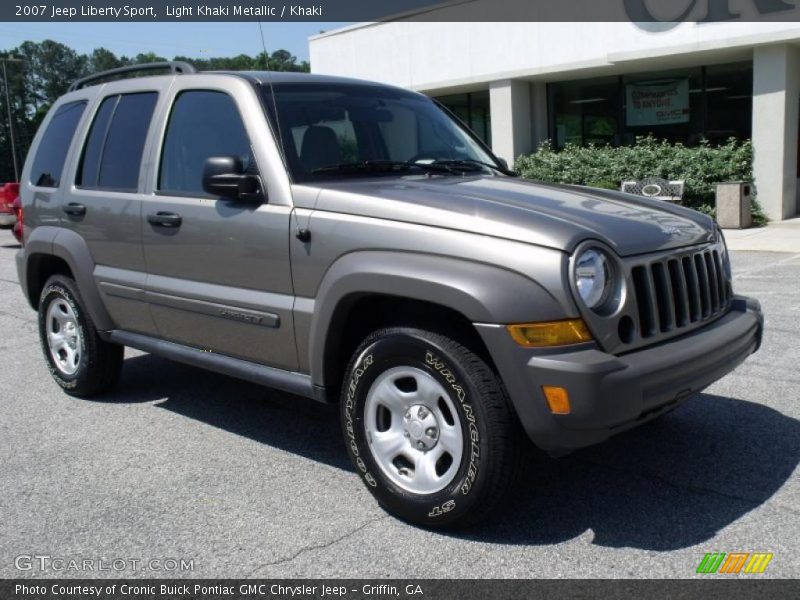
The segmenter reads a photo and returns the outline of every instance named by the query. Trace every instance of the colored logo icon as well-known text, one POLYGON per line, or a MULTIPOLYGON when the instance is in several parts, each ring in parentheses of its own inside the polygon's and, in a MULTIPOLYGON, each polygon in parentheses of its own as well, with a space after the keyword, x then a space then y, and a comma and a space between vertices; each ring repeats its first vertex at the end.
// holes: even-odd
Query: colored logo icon
POLYGON ((734 574, 745 573, 749 574, 764 573, 768 565, 773 557, 773 553, 706 553, 695 571, 701 574, 734 574))

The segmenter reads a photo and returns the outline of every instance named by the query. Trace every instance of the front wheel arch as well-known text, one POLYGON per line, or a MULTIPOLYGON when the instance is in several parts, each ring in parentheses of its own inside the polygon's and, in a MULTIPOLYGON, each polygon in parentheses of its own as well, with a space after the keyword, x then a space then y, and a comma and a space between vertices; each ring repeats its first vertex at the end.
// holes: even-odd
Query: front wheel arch
POLYGON ((395 326, 415 326, 446 334, 472 350, 497 371, 488 349, 471 321, 454 309, 434 303, 405 297, 382 294, 364 294, 358 293, 342 299, 336 307, 326 339, 323 364, 324 378, 332 399, 336 399, 349 360, 360 343, 371 333, 379 329, 395 326))
MULTIPOLYGON (((472 340, 480 339, 472 323, 506 323, 561 319, 570 312, 539 283, 519 273, 497 266, 448 257, 403 252, 363 251, 345 255, 330 267, 318 288, 308 331, 308 367, 315 385, 328 390, 339 389, 341 365, 332 366, 330 360, 336 360, 347 321, 362 318, 352 308, 365 306, 364 299, 391 298, 393 302, 419 303, 451 317, 454 322, 467 323, 472 340)), ((400 323, 393 312, 388 312, 384 321, 375 326, 388 326, 400 323)), ((475 349, 484 345, 479 340, 475 349)))

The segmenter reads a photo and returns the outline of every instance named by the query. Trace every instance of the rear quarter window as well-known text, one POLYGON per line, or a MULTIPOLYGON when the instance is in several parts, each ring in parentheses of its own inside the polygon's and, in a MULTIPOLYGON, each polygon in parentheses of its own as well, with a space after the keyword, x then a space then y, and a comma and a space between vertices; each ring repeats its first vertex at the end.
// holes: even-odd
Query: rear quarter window
POLYGON ((48 124, 37 149, 30 175, 30 183, 35 186, 42 187, 57 188, 60 183, 67 153, 76 130, 86 106, 86 101, 65 103, 59 107, 48 124))

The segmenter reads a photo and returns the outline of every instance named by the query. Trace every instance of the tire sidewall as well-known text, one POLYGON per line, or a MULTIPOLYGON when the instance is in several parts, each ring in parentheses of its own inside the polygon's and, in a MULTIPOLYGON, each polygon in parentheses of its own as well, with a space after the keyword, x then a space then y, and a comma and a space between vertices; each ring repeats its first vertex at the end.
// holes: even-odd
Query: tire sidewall
POLYGON ((341 401, 342 423, 347 450, 358 473, 377 500, 389 511, 403 519, 428 526, 446 525, 464 516, 480 495, 486 479, 482 463, 486 450, 487 429, 477 387, 458 359, 422 332, 409 330, 389 332, 374 339, 369 338, 350 366, 344 382, 341 401), (397 366, 415 367, 431 375, 448 391, 462 428, 463 448, 461 464, 453 480, 442 490, 429 494, 414 494, 396 485, 383 472, 372 455, 366 433, 364 419, 366 398, 373 383, 384 371, 397 366))
POLYGON ((68 391, 77 389, 86 377, 90 358, 88 344, 89 336, 83 310, 77 296, 66 282, 61 278, 53 278, 47 282, 41 294, 38 315, 40 341, 48 369, 56 382, 64 389, 68 391), (51 354, 47 340, 47 312, 51 304, 58 299, 62 299, 68 303, 75 314, 80 340, 80 359, 77 370, 72 374, 68 375, 62 372, 56 365, 51 354))

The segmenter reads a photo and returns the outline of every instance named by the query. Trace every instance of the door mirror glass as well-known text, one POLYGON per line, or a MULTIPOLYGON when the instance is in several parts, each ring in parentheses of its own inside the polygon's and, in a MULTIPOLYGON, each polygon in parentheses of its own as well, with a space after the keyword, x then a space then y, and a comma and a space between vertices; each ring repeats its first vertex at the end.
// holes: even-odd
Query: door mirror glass
POLYGON ((258 176, 246 173, 243 162, 238 156, 216 156, 207 158, 205 162, 202 177, 202 185, 205 192, 213 196, 258 204, 263 203, 265 199, 261 189, 261 184, 258 176))

